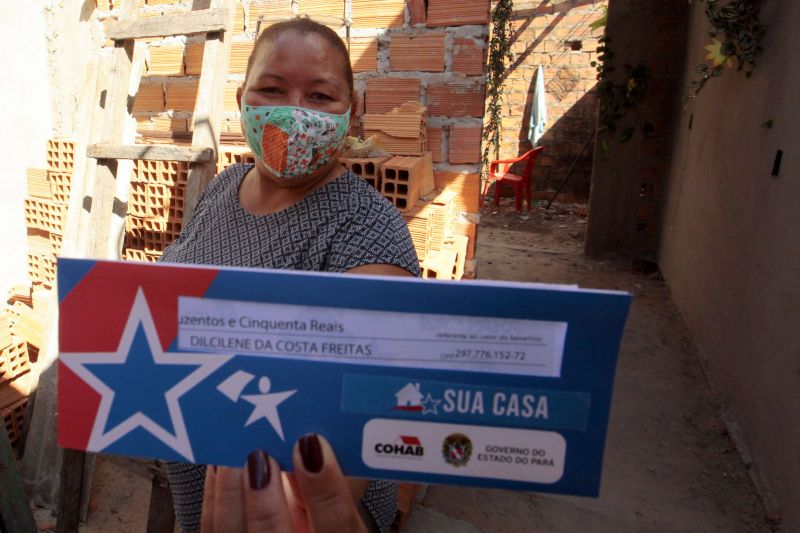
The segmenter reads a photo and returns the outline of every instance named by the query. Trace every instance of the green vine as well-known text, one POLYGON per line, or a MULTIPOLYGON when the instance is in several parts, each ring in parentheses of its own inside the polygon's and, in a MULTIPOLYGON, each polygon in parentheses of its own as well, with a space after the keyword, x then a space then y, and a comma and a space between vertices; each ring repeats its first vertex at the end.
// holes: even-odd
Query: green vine
MULTIPOLYGON (((591 63, 597 70, 597 95, 599 103, 598 131, 619 132, 619 142, 626 142, 632 138, 639 123, 645 137, 653 135, 653 125, 646 120, 638 109, 638 104, 645 98, 652 75, 651 68, 642 64, 635 66, 625 65, 626 73, 624 83, 614 83, 611 78, 615 68, 613 63, 614 53, 610 45, 612 39, 606 30, 598 40, 598 60, 591 63), (630 111, 634 111, 633 119, 622 122, 630 111)), ((594 30, 606 25, 607 9, 603 16, 591 26, 594 30)), ((608 145, 604 144, 602 148, 605 156, 609 155, 608 145)))
POLYGON ((484 148, 482 156, 483 174, 484 180, 488 171, 488 165, 490 154, 493 148, 495 160, 499 158, 501 131, 503 86, 506 70, 506 62, 513 62, 514 57, 511 49, 514 33, 511 22, 513 14, 513 0, 498 0, 492 14, 489 45, 486 89, 487 97, 486 114, 483 131, 484 148))
POLYGON ((705 14, 711 25, 710 35, 712 43, 704 47, 707 51, 706 62, 699 64, 696 69, 701 76, 700 80, 692 80, 689 84, 691 92, 687 98, 695 98, 710 79, 721 76, 726 67, 731 68, 736 64, 737 71, 743 71, 748 79, 757 66, 756 59, 764 52, 760 42, 767 31, 758 18, 761 4, 761 0, 731 0, 721 6, 717 0, 704 0, 706 3, 705 14))

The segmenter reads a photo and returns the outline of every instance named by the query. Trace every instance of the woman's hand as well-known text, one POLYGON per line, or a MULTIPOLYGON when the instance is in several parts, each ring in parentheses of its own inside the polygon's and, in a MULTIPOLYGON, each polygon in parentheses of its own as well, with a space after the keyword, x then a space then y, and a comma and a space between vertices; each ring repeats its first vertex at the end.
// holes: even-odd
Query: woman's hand
POLYGON ((348 482, 342 474, 331 447, 325 439, 316 435, 307 435, 299 440, 293 452, 294 475, 292 481, 282 475, 277 462, 260 450, 252 452, 248 457, 246 469, 218 467, 207 468, 201 525, 203 533, 245 532, 249 533, 352 532, 367 532, 351 492, 348 482))

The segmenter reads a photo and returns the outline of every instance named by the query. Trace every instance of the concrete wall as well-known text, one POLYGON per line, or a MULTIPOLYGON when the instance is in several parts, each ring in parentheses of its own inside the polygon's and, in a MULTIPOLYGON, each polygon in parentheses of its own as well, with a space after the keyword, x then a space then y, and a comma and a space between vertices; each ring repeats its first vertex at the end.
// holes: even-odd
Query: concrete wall
POLYGON ((26 167, 45 167, 45 143, 51 134, 50 101, 48 83, 45 38, 45 24, 42 8, 43 2, 31 0, 24 2, 3 2, 4 31, 0 35, 0 71, 4 73, 0 78, 0 100, 5 103, 0 107, 0 123, 4 126, 0 151, 0 232, 0 295, 4 301, 8 288, 14 284, 26 282, 26 233, 23 204, 23 199, 26 193, 26 167))
POLYGON ((647 258, 655 254, 658 246, 661 223, 660 217, 664 186, 669 171, 675 118, 680 112, 685 87, 681 80, 688 27, 689 5, 686 1, 646 2, 638 0, 612 0, 609 4, 607 31, 611 39, 610 48, 614 55, 608 65, 614 68, 607 78, 617 89, 617 94, 623 94, 637 67, 648 67, 651 75, 642 99, 630 107, 621 107, 624 111, 615 124, 616 132, 606 128, 598 131, 594 159, 585 250, 590 256, 602 256, 610 252, 623 252, 647 258), (633 136, 628 140, 621 134, 628 128, 633 128, 633 136), (651 125, 651 131, 644 130, 647 124, 651 125))
MULTIPOLYGON (((800 24, 800 4, 794 0, 775 0, 763 4, 761 19, 768 29, 758 69, 750 80, 730 69, 721 78, 713 80, 679 117, 663 220, 660 265, 676 301, 712 371, 721 384, 732 412, 741 426, 758 465, 764 471, 783 510, 785 531, 800 531, 800 325, 800 96, 800 72, 796 67, 796 31, 800 24), (775 154, 780 148, 784 153, 779 176, 771 176, 775 154), (775 120, 771 130, 761 126, 769 119, 775 120)), ((702 2, 692 6, 692 18, 685 76, 692 78, 695 66, 702 61, 709 40, 702 2)))

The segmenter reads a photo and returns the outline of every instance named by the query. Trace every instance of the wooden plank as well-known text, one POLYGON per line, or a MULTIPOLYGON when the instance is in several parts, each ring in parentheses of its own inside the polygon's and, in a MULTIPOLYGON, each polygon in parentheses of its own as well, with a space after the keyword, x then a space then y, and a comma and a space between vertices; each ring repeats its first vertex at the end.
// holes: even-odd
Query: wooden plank
POLYGON ((231 12, 225 8, 218 8, 179 13, 167 14, 156 18, 123 20, 109 25, 107 29, 107 37, 117 41, 122 40, 153 37, 165 37, 175 35, 187 35, 210 32, 229 31, 232 26, 232 21, 230 17, 231 12))
POLYGON ((58 505, 58 512, 56 528, 56 533, 73 533, 78 531, 80 518, 81 498, 86 458, 86 452, 67 449, 63 449, 60 487, 58 505))
POLYGON ((155 145, 143 144, 125 145, 95 144, 88 147, 87 156, 96 159, 122 159, 156 161, 174 161, 204 163, 216 160, 214 148, 187 147, 168 145, 155 145))
MULTIPOLYGON (((133 165, 132 161, 125 160, 119 161, 103 160, 103 164, 98 164, 95 191, 92 206, 90 226, 92 233, 89 242, 89 257, 112 259, 119 259, 124 228, 124 202, 127 198, 133 165)), ((104 118, 107 130, 111 133, 103 144, 129 145, 135 142, 137 124, 128 105, 130 95, 138 92, 146 51, 146 44, 141 42, 126 41, 115 49, 115 73, 107 104, 107 112, 104 118)))
MULTIPOLYGON (((221 130, 223 126, 224 92, 231 49, 232 37, 230 33, 208 34, 204 47, 202 68, 195 109, 193 115, 193 130, 192 146, 202 148, 219 146, 221 130)), ((184 215, 184 223, 188 223, 200 196, 216 173, 216 162, 190 164, 190 171, 187 185, 184 215)), ((231 0, 194 0, 194 9, 205 3, 209 8, 219 8, 226 7, 231 19, 234 12, 231 8, 231 0)), ((232 25, 232 19, 227 22, 232 25)))
POLYGON ((85 89, 79 108, 78 137, 76 141, 76 157, 71 184, 71 194, 63 233, 62 252, 65 256, 79 256, 83 254, 89 234, 88 227, 90 216, 91 200, 96 170, 96 162, 86 158, 86 148, 89 143, 101 141, 101 119, 103 111, 103 95, 106 89, 108 79, 104 73, 111 69, 106 67, 110 61, 110 56, 104 55, 102 60, 96 56, 92 57, 87 68, 85 89))
POLYGON ((175 528, 175 515, 172 494, 168 483, 166 479, 154 478, 152 483, 147 525, 147 533, 172 533, 175 528))
POLYGON ((5 422, 0 416, 0 486, 2 490, 0 494, 0 520, 7 531, 26 533, 35 533, 37 529, 31 509, 22 487, 21 478, 17 469, 15 456, 5 428, 5 422))

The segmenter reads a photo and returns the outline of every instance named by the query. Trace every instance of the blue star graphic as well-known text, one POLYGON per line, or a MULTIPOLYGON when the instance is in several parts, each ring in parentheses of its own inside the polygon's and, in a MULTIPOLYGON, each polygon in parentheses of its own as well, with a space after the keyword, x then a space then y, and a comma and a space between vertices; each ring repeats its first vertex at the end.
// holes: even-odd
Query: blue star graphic
POLYGON ((433 398, 429 392, 426 398, 420 403, 423 407, 423 414, 434 414, 438 415, 438 407, 442 400, 433 398))
POLYGON ((114 392, 113 399, 105 428, 116 426, 135 414, 141 413, 172 433, 175 431, 171 418, 165 396, 167 392, 201 365, 161 364, 156 362, 144 331, 143 326, 139 324, 124 363, 86 364, 86 368, 114 392))
MULTIPOLYGON (((143 291, 139 288, 117 348, 114 352, 62 352, 59 359, 100 395, 100 401, 93 424, 87 451, 102 451, 135 429, 141 428, 190 461, 194 461, 194 455, 180 405, 180 398, 233 357, 229 354, 204 354, 185 352, 163 352, 143 291)), ((134 443, 129 450, 135 456, 138 450, 134 443)))

